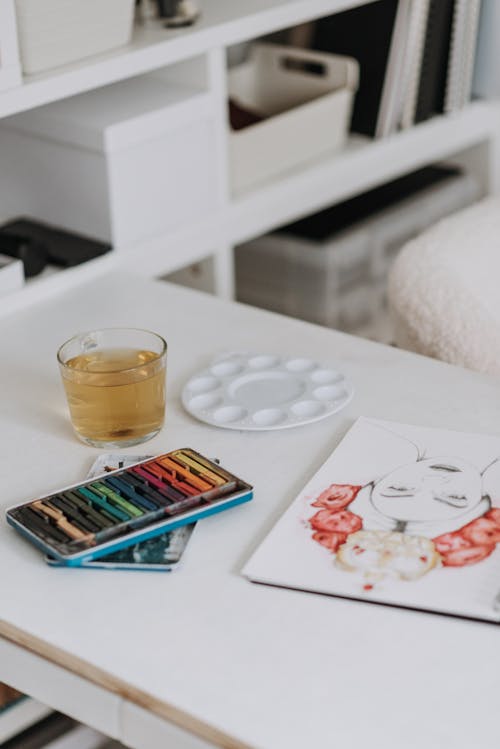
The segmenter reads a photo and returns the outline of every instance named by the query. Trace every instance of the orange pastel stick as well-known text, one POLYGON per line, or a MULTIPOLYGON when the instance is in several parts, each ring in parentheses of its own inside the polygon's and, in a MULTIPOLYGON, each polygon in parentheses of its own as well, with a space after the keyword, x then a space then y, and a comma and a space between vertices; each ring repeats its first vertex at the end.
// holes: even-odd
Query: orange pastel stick
POLYGON ((182 476, 192 484, 202 491, 209 490, 213 488, 212 484, 195 475, 186 468, 181 466, 170 459, 166 457, 157 460, 161 465, 166 467, 173 473, 174 477, 178 475, 182 476))
POLYGON ((199 488, 195 487, 184 481, 177 479, 173 474, 166 470, 156 463, 144 464, 145 469, 154 475, 159 478, 164 479, 174 487, 190 495, 194 496, 200 493, 199 488))
POLYGON ((75 540, 83 540, 89 538, 92 534, 82 532, 81 530, 69 522, 63 513, 59 510, 43 504, 41 501, 37 501, 32 504, 36 509, 52 519, 56 521, 56 525, 62 529, 66 534, 75 540))

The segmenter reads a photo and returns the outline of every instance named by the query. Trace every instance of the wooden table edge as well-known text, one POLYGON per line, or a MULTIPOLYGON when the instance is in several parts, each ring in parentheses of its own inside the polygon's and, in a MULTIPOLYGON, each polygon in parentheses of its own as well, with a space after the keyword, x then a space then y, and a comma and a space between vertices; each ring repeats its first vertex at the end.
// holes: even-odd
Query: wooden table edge
POLYGON ((7 640, 80 677, 119 696, 188 732, 223 749, 255 749, 255 748, 221 731, 180 709, 158 699, 148 693, 134 687, 80 658, 75 656, 0 619, 0 636, 7 640))

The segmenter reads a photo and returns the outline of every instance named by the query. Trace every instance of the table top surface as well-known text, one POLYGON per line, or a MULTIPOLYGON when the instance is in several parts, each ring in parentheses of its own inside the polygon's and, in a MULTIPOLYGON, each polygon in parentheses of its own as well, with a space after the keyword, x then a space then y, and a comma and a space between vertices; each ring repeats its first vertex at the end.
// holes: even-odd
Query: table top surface
POLYGON ((500 388, 497 380, 343 334, 159 282, 136 279, 126 274, 109 274, 0 320, 0 338, 2 343, 0 452, 3 463, 0 532, 0 634, 28 644, 33 650, 222 746, 267 749, 342 745, 356 748, 364 743, 389 748, 434 745, 497 747, 497 706, 500 689, 499 629, 494 625, 252 584, 241 576, 240 569, 293 498, 331 452, 356 417, 362 415, 430 426, 500 434, 500 388), (40 553, 5 524, 4 508, 83 478, 99 451, 81 444, 72 433, 54 356, 59 344, 77 331, 113 326, 145 327, 156 331, 168 340, 168 386, 166 427, 141 450, 153 454, 188 445, 221 461, 256 487, 254 501, 199 522, 180 570, 171 574, 55 569, 45 565, 40 553), (346 372, 355 385, 355 397, 343 412, 313 424, 280 431, 246 432, 220 429, 194 421, 182 408, 180 396, 185 379, 220 353, 239 350, 310 357, 346 372))

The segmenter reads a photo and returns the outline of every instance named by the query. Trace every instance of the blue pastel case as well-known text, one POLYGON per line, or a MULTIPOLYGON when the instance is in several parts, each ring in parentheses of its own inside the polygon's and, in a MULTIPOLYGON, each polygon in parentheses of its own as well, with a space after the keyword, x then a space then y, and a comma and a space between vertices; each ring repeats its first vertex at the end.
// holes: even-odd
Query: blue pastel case
POLYGON ((190 448, 183 448, 87 480, 9 509, 6 514, 7 522, 59 564, 81 566, 128 547, 250 500, 254 494, 250 485, 190 448))

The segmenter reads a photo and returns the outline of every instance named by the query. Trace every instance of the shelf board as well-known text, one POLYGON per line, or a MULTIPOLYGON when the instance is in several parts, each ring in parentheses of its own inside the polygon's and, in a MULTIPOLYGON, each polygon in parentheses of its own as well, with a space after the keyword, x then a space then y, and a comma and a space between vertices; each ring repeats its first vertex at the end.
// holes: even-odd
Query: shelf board
POLYGON ((10 706, 0 712, 0 744, 6 741, 10 738, 20 733, 35 723, 49 715, 52 711, 52 709, 30 698, 26 697, 19 700, 10 706))
POLYGON ((437 117, 381 140, 374 140, 359 136, 350 137, 345 148, 288 172, 271 182, 258 185, 255 190, 234 199, 229 210, 228 240, 235 245, 360 193, 432 162, 445 159, 488 138, 500 129, 500 104, 490 102, 474 102, 457 114, 437 117))
POLYGON ((500 103, 475 102, 458 114, 437 117, 410 129, 378 141, 352 135, 343 150, 288 172, 271 182, 261 185, 254 191, 221 206, 208 216, 167 234, 151 237, 130 246, 118 247, 115 251, 81 266, 34 278, 22 289, 0 299, 0 316, 40 301, 84 280, 118 268, 127 269, 148 277, 166 274, 201 260, 223 248, 248 240, 357 194, 430 163, 443 160, 487 139, 500 129, 500 103))
POLYGON ((79 265, 64 269, 51 266, 47 268, 39 275, 27 280, 24 286, 18 290, 0 297, 0 316, 7 315, 49 298, 58 293, 77 286, 84 281, 98 277, 108 271, 117 270, 116 252, 111 251, 104 255, 79 265))
POLYGON ((209 0, 203 3, 203 13, 199 21, 191 28, 179 30, 165 29, 162 23, 158 22, 144 26, 136 25, 131 43, 125 47, 41 74, 25 76, 21 85, 0 93, 0 117, 6 116, 163 67, 169 64, 202 54, 215 47, 226 46, 257 37, 284 28, 363 4, 373 0, 209 0))
POLYGON ((148 277, 174 272, 189 265, 196 263, 215 252, 223 241, 223 230, 225 211, 220 208, 215 210, 210 216, 194 220, 191 224, 165 234, 144 239, 132 245, 117 248, 114 254, 119 267, 139 274, 148 277))
POLYGON ((220 209, 210 216, 199 220, 190 225, 163 235, 147 238, 135 244, 118 248, 98 258, 70 268, 59 268, 55 266, 49 266, 40 274, 27 280, 21 289, 0 297, 0 317, 52 297, 56 294, 77 286, 84 281, 98 277, 104 273, 119 270, 128 270, 142 276, 151 277, 170 273, 200 261, 215 252, 223 242, 221 231, 224 215, 220 209))

